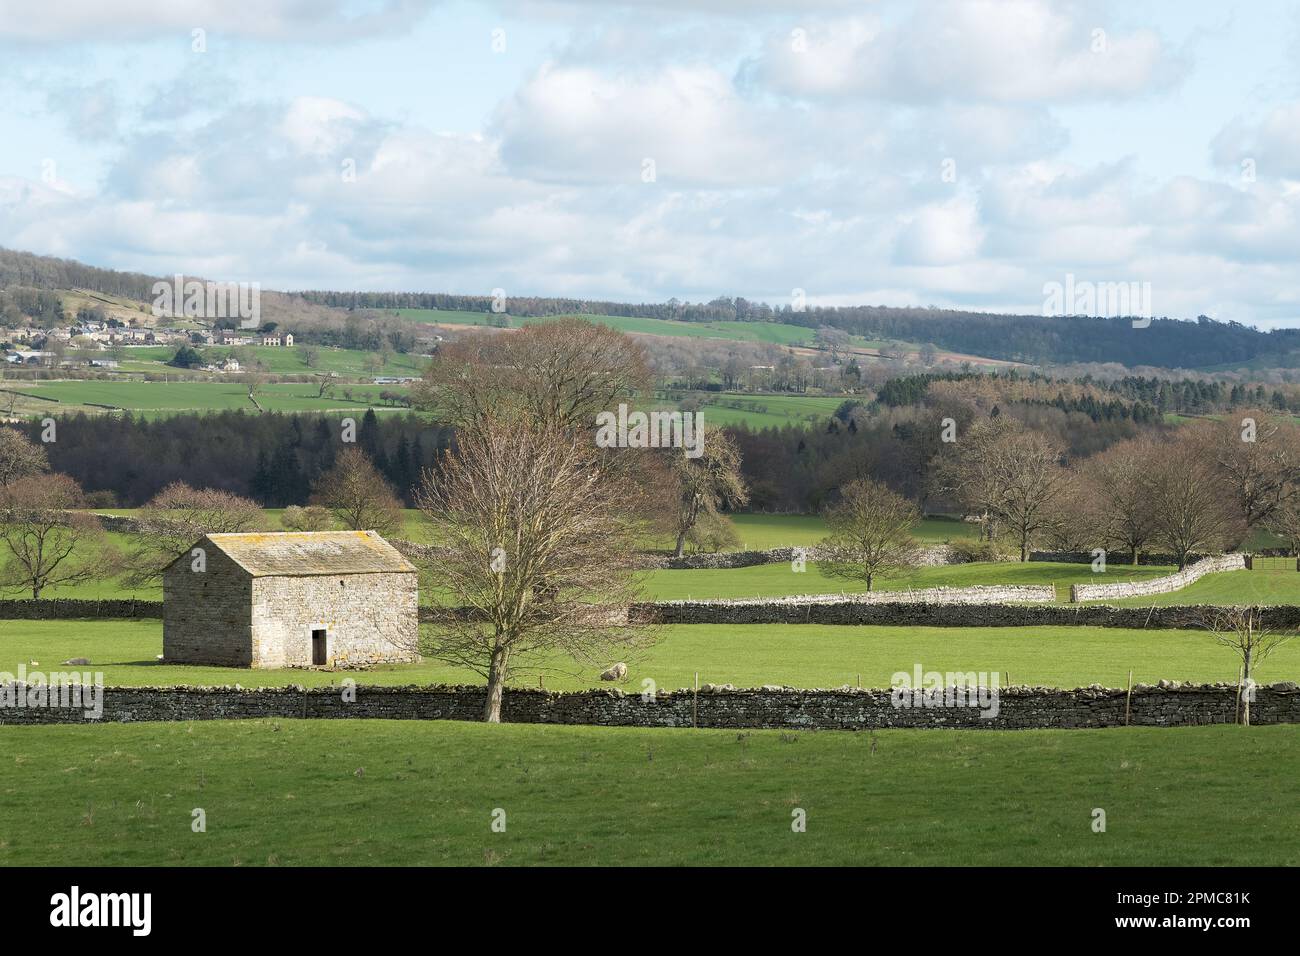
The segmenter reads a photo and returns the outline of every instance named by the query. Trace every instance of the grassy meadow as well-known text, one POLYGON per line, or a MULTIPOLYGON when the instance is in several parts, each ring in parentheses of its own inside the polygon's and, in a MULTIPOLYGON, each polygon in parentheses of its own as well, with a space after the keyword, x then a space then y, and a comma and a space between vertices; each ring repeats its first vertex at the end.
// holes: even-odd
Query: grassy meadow
MULTIPOLYGON (((380 353, 315 345, 284 347, 254 345, 233 347, 212 345, 195 347, 207 361, 220 361, 233 351, 239 354, 251 354, 267 373, 283 375, 311 375, 330 372, 343 376, 381 376, 404 377, 421 375, 429 360, 428 356, 411 353, 390 353, 387 362, 377 366, 370 364, 376 358, 381 358, 380 353), (309 348, 315 352, 316 362, 311 368, 306 363, 306 352, 309 348)), ((123 348, 124 360, 165 364, 176 355, 177 346, 133 346, 123 348)))
MULTIPOLYGON (((648 648, 615 653, 630 668, 623 689, 638 693, 645 678, 669 689, 691 686, 697 672, 701 682, 750 687, 776 683, 799 687, 889 686, 892 675, 921 663, 927 670, 999 672, 1015 683, 1071 688, 1095 683, 1125 687, 1130 668, 1137 683, 1168 679, 1205 682, 1236 680, 1237 659, 1208 633, 1192 630, 1134 630, 1088 627, 963 628, 811 625, 674 625, 661 628, 657 642, 648 648)), ((483 682, 475 672, 432 660, 345 672, 299 669, 246 669, 161 663, 162 621, 42 621, 0 620, 0 670, 15 673, 20 664, 52 671, 72 657, 87 657, 109 686, 207 685, 280 686, 330 686, 348 677, 362 683, 396 685, 483 682)), ((598 680, 600 669, 613 661, 583 664, 557 655, 534 660, 535 668, 517 673, 513 685, 565 690, 612 686, 598 680)), ((1300 680, 1300 641, 1283 645, 1257 672, 1259 681, 1300 680)))
POLYGON ((1105 602, 1123 606, 1162 606, 1178 604, 1243 604, 1266 605, 1300 604, 1300 573, 1292 565, 1290 570, 1268 569, 1231 571, 1207 575, 1182 590, 1138 598, 1130 598, 1105 602))
POLYGON ((1294 727, 1137 728, 1096 731, 801 733, 495 725, 446 721, 259 721, 0 728, 0 865, 336 865, 1078 865, 1300 865, 1300 817, 1277 810, 1291 803, 1300 769, 1300 730, 1294 727), (1094 807, 1107 810, 1107 832, 1091 832, 1094 807), (206 814, 206 833, 191 832, 194 807, 206 814), (794 811, 806 812, 806 833, 791 832, 794 811), (489 827, 497 810, 505 811, 505 833, 489 827), (1241 800, 1241 781, 1249 780, 1251 799, 1241 800))
POLYGON ((753 429, 814 426, 824 427, 834 412, 846 399, 842 396, 776 395, 706 392, 660 392, 653 407, 664 410, 679 410, 687 397, 700 401, 700 412, 706 428, 716 427, 744 426, 753 429))
MULTIPOLYGON (((209 382, 179 381, 150 382, 131 380, 63 380, 46 382, 7 383, 5 387, 36 398, 40 403, 27 406, 41 414, 101 413, 106 410, 119 409, 150 417, 191 412, 239 410, 258 415, 257 407, 249 400, 247 384, 236 381, 209 382)), ((408 409, 388 405, 379 398, 383 392, 405 394, 405 387, 397 385, 388 386, 340 384, 326 397, 319 397, 317 387, 311 382, 263 384, 256 393, 257 402, 267 411, 296 412, 364 411, 373 407, 377 414, 408 409), (352 399, 345 398, 344 391, 352 393, 352 399)))
MULTIPOLYGON (((627 333, 754 342, 765 342, 782 345, 812 345, 816 330, 800 326, 765 322, 734 322, 722 321, 702 323, 647 318, 598 315, 581 315, 582 319, 607 326, 627 333)), ((541 323, 564 317, 522 317, 484 313, 418 309, 391 310, 412 321, 436 324, 488 326, 498 322, 507 322, 512 329, 527 324, 541 323)))

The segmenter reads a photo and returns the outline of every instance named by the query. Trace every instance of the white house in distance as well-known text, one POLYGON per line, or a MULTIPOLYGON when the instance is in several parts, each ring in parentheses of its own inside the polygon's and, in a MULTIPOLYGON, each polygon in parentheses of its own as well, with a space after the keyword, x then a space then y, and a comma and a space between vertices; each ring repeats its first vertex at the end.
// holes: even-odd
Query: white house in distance
POLYGON ((289 333, 280 334, 276 333, 269 333, 261 335, 261 343, 263 346, 284 347, 293 347, 294 342, 293 335, 289 333))
POLYGON ((164 570, 163 659, 167 662, 267 668, 418 661, 418 576, 416 568, 374 531, 237 533, 206 535, 164 570))

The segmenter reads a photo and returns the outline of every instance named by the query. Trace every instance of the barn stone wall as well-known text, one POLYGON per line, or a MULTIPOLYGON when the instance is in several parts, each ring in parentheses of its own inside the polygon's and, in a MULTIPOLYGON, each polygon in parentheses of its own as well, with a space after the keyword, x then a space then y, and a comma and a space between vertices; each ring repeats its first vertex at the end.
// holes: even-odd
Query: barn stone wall
MULTIPOLYGON (((789 688, 680 690, 648 696, 605 690, 560 693, 512 688, 504 694, 502 716, 506 722, 614 726, 826 730, 861 730, 891 728, 1012 730, 1019 729, 1078 729, 1124 726, 1127 691, 1095 686, 1071 690, 1035 687, 1001 688, 997 716, 986 720, 974 708, 895 707, 888 689, 795 689, 789 688)), ((485 694, 484 687, 388 687, 357 685, 351 702, 338 688, 104 688, 103 720, 119 722, 224 719, 352 718, 481 720, 485 694)), ((1231 684, 1190 685, 1162 682, 1160 686, 1135 685, 1128 708, 1130 725, 1172 727, 1234 722, 1237 689, 1231 684)), ((1255 724, 1300 723, 1300 690, 1294 682, 1256 688, 1251 713, 1255 724)), ((1 708, 0 724, 79 723, 86 719, 82 709, 1 708)))
POLYGON ((217 548, 206 548, 206 570, 194 571, 189 555, 184 555, 165 571, 163 577, 163 653, 165 661, 247 667, 253 664, 251 626, 249 611, 252 601, 252 579, 243 569, 217 548))
POLYGON ((417 574, 410 572, 255 578, 252 591, 252 631, 254 667, 280 667, 312 664, 311 630, 326 630, 328 664, 367 664, 418 660, 418 613, 417 574))

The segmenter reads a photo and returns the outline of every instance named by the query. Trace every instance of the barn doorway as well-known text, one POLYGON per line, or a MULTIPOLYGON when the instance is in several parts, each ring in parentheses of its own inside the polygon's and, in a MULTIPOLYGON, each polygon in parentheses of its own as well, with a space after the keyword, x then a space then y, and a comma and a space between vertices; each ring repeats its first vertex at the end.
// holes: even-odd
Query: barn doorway
POLYGON ((325 665, 327 662, 327 633, 325 629, 313 629, 311 633, 311 661, 313 665, 325 665))

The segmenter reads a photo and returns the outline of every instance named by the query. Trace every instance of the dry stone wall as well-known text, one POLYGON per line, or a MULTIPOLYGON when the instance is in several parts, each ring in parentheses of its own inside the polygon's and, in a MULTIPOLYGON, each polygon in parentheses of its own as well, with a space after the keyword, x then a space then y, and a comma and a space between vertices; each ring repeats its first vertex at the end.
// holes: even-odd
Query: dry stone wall
MULTIPOLYGON (((1029 604, 951 605, 903 603, 871 604, 839 600, 815 604, 752 602, 746 606, 720 605, 710 602, 649 602, 632 605, 631 614, 637 619, 669 624, 798 624, 803 623, 893 626, 966 627, 998 628, 1009 627, 1087 626, 1133 629, 1202 629, 1210 606, 1118 607, 1097 604, 1085 605, 1029 604)), ((0 600, 0 619, 159 619, 163 614, 162 602, 46 600, 0 600)), ((1268 626, 1279 628, 1300 628, 1300 605, 1280 605, 1259 608, 1268 626)), ((419 621, 431 622, 447 612, 426 606, 419 609, 419 621)), ((93 630, 84 635, 89 642, 95 641, 93 630)), ((4 641, 4 629, 0 624, 0 642, 4 641)))
POLYGON ((1072 585, 1071 598, 1074 602, 1101 600, 1112 600, 1172 592, 1188 586, 1207 574, 1245 569, 1245 556, 1241 554, 1228 554, 1202 559, 1173 574, 1143 581, 1072 585))
MULTIPOLYGON (((1115 727, 1125 725, 1126 690, 1094 686, 1071 690, 1036 687, 1001 688, 996 717, 985 719, 975 707, 895 707, 889 689, 794 689, 790 688, 678 690, 645 697, 612 689, 562 693, 510 688, 503 697, 502 719, 508 722, 611 726, 839 730, 896 728, 1037 729, 1077 729, 1115 727)), ((356 685, 354 699, 347 702, 339 688, 104 688, 102 720, 115 722, 233 719, 349 718, 481 720, 485 694, 484 687, 388 687, 356 685)), ((1172 727, 1233 722, 1236 710, 1236 688, 1230 684, 1188 685, 1164 682, 1159 686, 1136 685, 1128 706, 1130 725, 1172 727)), ((1256 724, 1300 723, 1300 689, 1292 682, 1256 688, 1251 713, 1256 724)), ((0 707, 0 724, 80 723, 86 720, 82 709, 0 707)))
MULTIPOLYGON (((709 602, 671 602, 635 604, 630 613, 637 619, 667 624, 810 624, 937 627, 1023 627, 1090 626, 1135 629, 1202 629, 1210 606, 1114 607, 1108 605, 1012 604, 966 605, 901 603, 871 604, 849 600, 815 603, 756 602, 725 605, 709 602)), ((1300 605, 1268 606, 1260 609, 1267 626, 1279 628, 1300 628, 1300 605)))
POLYGON ((689 605, 704 605, 727 608, 743 608, 791 605, 798 606, 824 604, 912 604, 983 605, 987 604, 1051 602, 1055 600, 1055 588, 1051 585, 987 585, 962 588, 948 588, 942 587, 916 590, 859 592, 848 594, 818 594, 759 599, 725 599, 692 601, 671 601, 657 602, 657 606, 665 608, 689 605))
POLYGON ((161 619, 163 615, 163 603, 159 601, 139 601, 131 599, 92 600, 72 599, 16 600, 0 600, 0 619, 52 620, 57 619, 161 619))

